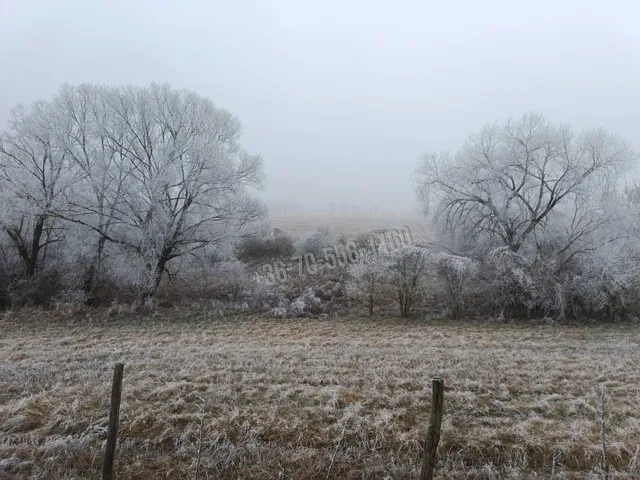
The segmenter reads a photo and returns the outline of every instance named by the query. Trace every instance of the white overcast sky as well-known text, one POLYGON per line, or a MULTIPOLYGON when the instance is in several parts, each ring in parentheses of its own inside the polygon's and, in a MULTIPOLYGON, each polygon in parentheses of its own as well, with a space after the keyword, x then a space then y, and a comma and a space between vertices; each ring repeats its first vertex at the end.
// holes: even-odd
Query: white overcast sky
POLYGON ((269 202, 287 201, 311 208, 326 208, 329 202, 348 202, 365 207, 375 205, 386 211, 404 211, 416 206, 410 177, 422 151, 456 149, 466 136, 488 122, 536 110, 555 121, 572 123, 576 128, 597 125, 626 137, 640 151, 640 2, 536 2, 308 1, 59 1, 0 0, 0 121, 3 125, 12 106, 52 95, 63 82, 144 85, 156 81, 193 89, 236 114, 244 124, 244 147, 263 156, 268 177, 264 198, 269 202))

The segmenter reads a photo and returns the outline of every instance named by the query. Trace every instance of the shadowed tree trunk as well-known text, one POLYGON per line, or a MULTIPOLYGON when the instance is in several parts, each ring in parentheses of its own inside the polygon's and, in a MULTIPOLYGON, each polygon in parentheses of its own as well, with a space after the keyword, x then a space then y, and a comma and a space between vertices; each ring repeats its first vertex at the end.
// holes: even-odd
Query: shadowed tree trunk
POLYGON ((46 217, 39 215, 33 228, 31 243, 23 236, 22 232, 23 222, 17 227, 4 227, 5 231, 13 243, 23 263, 25 276, 32 277, 37 271, 39 255, 41 250, 49 241, 43 245, 41 242, 43 235, 46 217))
POLYGON ((371 286, 369 296, 369 302, 368 306, 369 316, 373 316, 374 304, 374 297, 375 281, 375 277, 371 282, 371 286))
POLYGON ((102 261, 102 255, 104 250, 104 246, 107 239, 105 235, 101 235, 97 245, 97 251, 96 256, 90 267, 87 270, 83 287, 83 291, 88 294, 92 293, 95 286, 96 277, 100 270, 102 261))
POLYGON ((163 273, 166 271, 166 264, 171 258, 170 254, 170 250, 164 250, 160 256, 155 266, 149 265, 150 269, 153 268, 153 275, 152 280, 142 294, 142 300, 143 302, 153 297, 156 293, 160 285, 162 278, 163 273))

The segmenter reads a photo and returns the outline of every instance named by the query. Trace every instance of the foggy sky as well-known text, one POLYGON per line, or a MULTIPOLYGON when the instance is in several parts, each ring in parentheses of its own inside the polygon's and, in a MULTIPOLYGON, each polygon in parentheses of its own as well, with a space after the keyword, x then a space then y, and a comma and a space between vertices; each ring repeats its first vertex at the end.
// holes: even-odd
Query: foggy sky
POLYGON ((101 1, 51 1, 0 0, 0 124, 4 125, 9 109, 19 102, 51 97, 63 82, 147 85, 154 81, 192 89, 237 115, 244 125, 243 147, 263 156, 268 178, 263 197, 267 202, 287 201, 311 208, 327 209, 329 203, 349 202, 364 207, 376 205, 383 211, 406 211, 416 207, 411 177, 420 154, 428 150, 456 149, 465 138, 486 123, 535 110, 558 122, 569 122, 576 128, 598 125, 630 139, 636 151, 640 147, 640 5, 633 2, 527 2, 526 7, 515 2, 335 1, 229 1, 225 2, 101 1))

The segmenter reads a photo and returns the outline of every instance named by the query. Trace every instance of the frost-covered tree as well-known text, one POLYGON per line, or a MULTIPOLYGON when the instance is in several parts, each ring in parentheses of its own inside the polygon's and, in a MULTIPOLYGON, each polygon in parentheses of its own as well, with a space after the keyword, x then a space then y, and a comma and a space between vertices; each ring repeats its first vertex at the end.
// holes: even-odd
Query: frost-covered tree
POLYGON ((63 87, 55 101, 60 116, 66 120, 68 128, 64 146, 82 175, 82 181, 75 184, 75 195, 60 217, 83 225, 96 234, 95 265, 99 265, 104 243, 109 242, 136 257, 131 274, 146 297, 154 295, 171 260, 222 242, 262 216, 265 210, 250 192, 262 184, 262 163, 259 156, 248 154, 239 143, 241 131, 240 121, 226 110, 218 108, 208 99, 190 91, 173 89, 166 85, 153 84, 149 87, 130 87, 116 88, 88 85, 63 87))
POLYGON ((3 209, 0 213, 0 230, 24 265, 24 275, 31 276, 37 271, 52 243, 59 242, 58 254, 67 256, 63 262, 80 261, 85 271, 85 290, 90 291, 102 269, 107 251, 112 257, 109 267, 113 277, 138 285, 144 297, 153 296, 172 260, 198 252, 203 258, 263 216, 264 208, 251 193, 261 185, 263 175, 261 157, 248 154, 240 145, 241 126, 237 118, 196 93, 155 84, 147 87, 64 86, 50 102, 40 101, 28 107, 18 107, 13 111, 7 130, 0 135, 0 193, 3 209))
POLYGON ((223 290, 230 295, 232 300, 236 302, 240 299, 243 293, 252 283, 252 279, 248 273, 246 266, 243 262, 234 259, 232 260, 220 262, 214 265, 212 272, 215 279, 219 282, 223 290))
POLYGON ((637 155, 626 141, 601 129, 588 129, 576 134, 566 125, 554 125, 540 115, 527 114, 520 118, 486 126, 478 133, 471 136, 456 154, 425 154, 418 167, 416 176, 419 199, 425 211, 432 211, 441 231, 464 237, 466 243, 507 247, 516 253, 524 246, 561 211, 572 221, 572 231, 564 243, 570 243, 589 234, 598 224, 598 202, 614 184, 621 172, 637 160, 637 155))
MULTIPOLYGON (((565 125, 554 125, 540 115, 527 114, 520 118, 489 125, 470 137, 456 154, 425 154, 417 170, 417 186, 419 199, 425 212, 432 213, 437 233, 453 250, 470 252, 483 261, 483 277, 492 290, 498 312, 538 313, 564 316, 568 305, 585 305, 590 302, 575 299, 573 283, 588 267, 589 259, 600 258, 604 269, 609 271, 621 263, 611 256, 619 249, 609 247, 627 236, 627 220, 620 209, 619 181, 623 173, 636 166, 638 156, 626 141, 601 129, 589 129, 576 133, 565 125)), ((582 289, 578 295, 590 295, 582 289)))
POLYGON ((318 226, 315 232, 309 233, 304 235, 295 242, 295 251, 300 254, 305 255, 303 254, 311 253, 320 258, 324 253, 323 249, 331 245, 333 240, 330 227, 327 225, 318 226))
POLYGON ((439 275, 445 282, 447 290, 447 302, 453 318, 457 319, 463 315, 465 302, 464 301, 465 295, 470 283, 477 276, 477 265, 471 258, 447 253, 439 253, 433 255, 433 261, 435 262, 437 271, 439 275))
POLYGON ((348 272, 351 276, 346 285, 347 292, 351 296, 366 302, 368 308, 369 316, 373 315, 375 303, 380 291, 380 285, 384 279, 385 271, 387 267, 387 260, 383 255, 373 251, 362 250, 358 262, 350 266, 348 272))
POLYGON ((424 248, 413 246, 403 246, 394 250, 386 256, 387 260, 384 276, 386 282, 393 286, 397 292, 401 316, 406 317, 410 316, 412 308, 423 292, 426 285, 426 277, 429 260, 429 252, 424 248))
POLYGON ((2 207, 0 214, 0 229, 7 235, 23 264, 25 276, 30 277, 34 275, 43 262, 49 245, 59 240, 58 230, 60 226, 55 214, 60 212, 68 197, 70 188, 78 181, 73 163, 64 145, 67 119, 58 115, 50 102, 38 101, 28 107, 20 105, 11 111, 7 129, 0 135, 0 203, 2 207))
MULTIPOLYGON (((67 119, 67 125, 64 146, 78 173, 79 181, 75 183, 72 196, 69 200, 63 214, 65 219, 73 221, 88 228, 85 233, 86 237, 85 243, 94 244, 85 274, 84 289, 89 292, 93 289, 97 277, 101 273, 107 240, 117 243, 110 235, 112 227, 117 223, 121 197, 128 174, 129 166, 126 157, 115 143, 106 126, 110 121, 109 96, 104 94, 106 88, 87 85, 76 87, 65 85, 60 90, 54 104, 59 116, 67 119)), ((124 137, 123 133, 116 139, 121 142, 124 137)))

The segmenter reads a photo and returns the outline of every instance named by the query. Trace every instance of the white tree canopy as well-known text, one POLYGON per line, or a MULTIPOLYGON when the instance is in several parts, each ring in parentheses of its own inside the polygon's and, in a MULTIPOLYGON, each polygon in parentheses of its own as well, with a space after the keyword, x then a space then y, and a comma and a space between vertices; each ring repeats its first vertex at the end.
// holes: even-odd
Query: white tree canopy
POLYGON ((79 178, 62 140, 65 134, 65 119, 58 117, 56 112, 48 102, 38 101, 28 107, 18 106, 12 110, 7 130, 0 135, 0 194, 3 208, 0 214, 0 228, 7 234, 23 263, 26 275, 31 276, 36 272, 40 252, 57 239, 54 213, 61 211, 70 190, 79 178))
POLYGON ((52 102, 39 102, 30 108, 27 122, 13 121, 8 134, 3 136, 0 150, 4 183, 10 184, 15 197, 27 201, 28 206, 12 208, 13 212, 74 222, 87 228, 96 238, 95 266, 99 267, 104 243, 109 242, 135 254, 144 266, 141 277, 145 294, 153 295, 169 262, 175 258, 223 241, 263 215, 265 209, 250 193, 261 186, 263 174, 261 157, 246 152, 240 145, 241 126, 239 120, 226 110, 216 107, 210 100, 190 91, 173 89, 166 85, 154 84, 148 87, 63 86, 52 102))
POLYGON ((534 236, 536 230, 549 224, 551 217, 562 212, 569 227, 568 243, 596 229, 599 220, 597 216, 598 202, 615 183, 620 174, 638 159, 628 142, 600 129, 588 129, 576 134, 566 125, 555 126, 541 115, 529 113, 518 119, 489 125, 470 137, 456 154, 425 154, 416 171, 418 196, 425 211, 434 210, 435 219, 444 231, 462 233, 469 242, 488 241, 517 251, 534 236))

